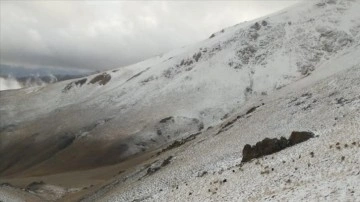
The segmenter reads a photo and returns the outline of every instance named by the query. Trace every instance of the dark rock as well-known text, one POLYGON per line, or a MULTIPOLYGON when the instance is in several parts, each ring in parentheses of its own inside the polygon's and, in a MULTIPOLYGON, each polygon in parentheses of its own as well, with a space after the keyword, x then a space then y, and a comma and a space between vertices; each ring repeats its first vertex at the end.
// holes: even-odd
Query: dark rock
POLYGON ((201 52, 197 52, 199 53, 195 53, 193 56, 194 59, 197 63, 198 61, 199 60, 201 56, 201 52))
POLYGON ((38 181, 40 182, 33 182, 26 186, 25 190, 28 191, 35 191, 37 190, 42 186, 46 184, 42 181, 38 181))
POLYGON ((309 103, 308 105, 302 108, 302 110, 306 111, 307 110, 311 108, 311 105, 309 103))
MULTIPOLYGON (((151 175, 160 170, 161 168, 166 166, 170 164, 171 160, 173 157, 174 156, 169 156, 167 159, 163 160, 163 162, 159 165, 150 165, 148 166, 152 166, 147 169, 147 172, 145 176, 147 175, 151 175)), ((140 177, 139 181, 141 179, 140 177)))
POLYGON ((157 135, 160 135, 158 136, 162 135, 162 133, 160 129, 157 130, 157 135))
POLYGON ((110 80, 111 79, 111 75, 107 74, 108 73, 105 73, 98 75, 93 78, 89 83, 92 84, 98 83, 99 85, 103 85, 107 84, 110 80))
MULTIPOLYGON (((247 162, 251 160, 252 159, 261 157, 267 155, 269 155, 284 149, 288 147, 305 141, 315 136, 312 132, 298 132, 294 131, 291 135, 289 139, 289 140, 283 137, 279 139, 275 138, 271 139, 270 138, 266 138, 252 146, 248 144, 245 145, 243 149, 243 155, 242 162, 247 162)), ((284 160, 283 163, 285 163, 284 160)))
POLYGON ((165 159, 161 165, 161 167, 163 167, 169 164, 170 164, 171 160, 173 157, 174 156, 170 156, 166 159, 165 159))
POLYGON ((208 174, 208 172, 206 171, 204 171, 200 173, 196 176, 198 177, 202 177, 208 174))
POLYGON ((299 131, 293 131, 290 136, 289 139, 289 146, 291 146, 305 141, 309 139, 314 137, 314 133, 305 131, 297 132, 299 131))
POLYGON ((73 86, 73 82, 70 82, 70 83, 66 85, 62 91, 64 93, 65 93, 70 90, 73 86))
POLYGON ((334 99, 336 100, 336 104, 338 104, 342 106, 345 104, 349 103, 350 102, 346 99, 342 97, 334 99))
POLYGON ((258 30, 262 27, 261 26, 257 21, 255 24, 250 27, 253 29, 258 30))
POLYGON ((167 117, 159 121, 160 123, 164 123, 169 122, 169 121, 175 119, 171 116, 169 117, 167 117))
POLYGON ((81 86, 86 83, 87 79, 88 78, 86 78, 79 80, 75 81, 75 85, 77 85, 81 86))
POLYGON ((255 111, 258 107, 259 106, 256 106, 251 108, 245 113, 248 114, 249 114, 255 111))
POLYGON ((252 146, 248 144, 244 146, 243 153, 243 157, 242 162, 246 162, 254 158, 256 158, 274 153, 279 151, 287 147, 288 145, 288 141, 286 138, 282 137, 280 139, 274 138, 273 139, 267 138, 257 143, 255 144, 257 145, 252 146))
POLYGON ((307 93, 302 94, 301 97, 311 98, 312 97, 312 93, 307 92, 307 93))
POLYGON ((147 175, 150 175, 154 173, 159 170, 160 170, 160 167, 155 167, 153 168, 148 168, 147 173, 147 175))

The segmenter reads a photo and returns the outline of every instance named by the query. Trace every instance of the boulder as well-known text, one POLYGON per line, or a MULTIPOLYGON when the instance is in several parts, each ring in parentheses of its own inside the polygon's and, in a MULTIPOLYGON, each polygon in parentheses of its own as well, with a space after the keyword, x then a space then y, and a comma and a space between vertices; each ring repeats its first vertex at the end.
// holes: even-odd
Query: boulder
POLYGON ((252 160, 250 159, 256 158, 267 155, 272 154, 281 150, 287 147, 288 145, 288 141, 286 138, 282 137, 280 139, 274 138, 273 139, 267 138, 257 143, 253 147, 248 144, 244 146, 243 153, 243 157, 242 162, 246 162, 252 160))
POLYGON ((293 131, 290 136, 289 139, 289 146, 291 146, 305 141, 309 139, 314 137, 315 136, 314 133, 305 131, 300 131, 302 132, 297 131, 293 131))
POLYGON ((257 158, 275 153, 286 148, 305 141, 313 137, 314 137, 314 133, 310 132, 303 132, 293 131, 291 134, 289 139, 284 138, 286 137, 282 137, 279 139, 275 138, 271 139, 270 138, 266 138, 252 146, 248 144, 244 146, 242 154, 243 154, 242 162, 247 162, 251 160, 252 159, 257 158))

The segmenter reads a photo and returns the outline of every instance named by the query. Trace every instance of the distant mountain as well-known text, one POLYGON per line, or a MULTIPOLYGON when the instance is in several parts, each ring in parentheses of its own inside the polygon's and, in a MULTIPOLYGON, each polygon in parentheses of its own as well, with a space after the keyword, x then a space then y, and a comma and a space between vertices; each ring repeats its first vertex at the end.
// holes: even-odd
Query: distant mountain
POLYGON ((33 76, 35 75, 39 77, 43 77, 51 75, 88 75, 95 72, 96 71, 92 71, 81 69, 60 68, 48 67, 30 68, 26 68, 21 66, 17 66, 2 64, 0 64, 0 76, 2 77, 6 77, 10 75, 16 78, 28 77, 33 76))
POLYGON ((87 70, 59 69, 61 68, 38 68, 32 69, 21 67, 12 66, 0 64, 0 73, 1 83, 0 90, 16 89, 23 88, 38 86, 43 86, 47 84, 77 78, 83 77, 91 74, 91 72, 87 70))

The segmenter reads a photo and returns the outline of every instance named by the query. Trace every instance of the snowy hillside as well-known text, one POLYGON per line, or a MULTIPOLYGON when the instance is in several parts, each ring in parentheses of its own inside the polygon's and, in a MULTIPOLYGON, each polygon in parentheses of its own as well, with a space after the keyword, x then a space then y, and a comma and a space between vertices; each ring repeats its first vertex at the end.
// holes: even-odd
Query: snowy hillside
POLYGON ((358 182, 359 136, 359 121, 360 23, 360 2, 352 0, 329 0, 325 1, 308 1, 272 15, 230 27, 213 34, 207 39, 191 46, 182 48, 133 65, 81 78, 40 87, 0 92, 0 176, 20 175, 24 177, 87 169, 118 163, 144 153, 163 151, 159 156, 154 156, 147 162, 156 167, 164 161, 171 164, 147 177, 143 163, 133 171, 127 171, 88 199, 129 201, 137 199, 156 201, 165 201, 169 197, 179 200, 213 201, 224 200, 264 200, 275 195, 274 200, 299 199, 329 199, 307 194, 309 182, 317 192, 330 193, 329 197, 338 198, 346 195, 347 199, 359 198, 358 182), (246 143, 253 144, 266 137, 289 136, 292 130, 309 130, 320 136, 295 147, 289 148, 271 157, 259 160, 259 164, 249 163, 240 169, 236 166, 241 160, 241 150, 246 143), (344 150, 329 149, 329 145, 334 145, 338 140, 342 144, 355 144, 344 150), (253 106, 259 106, 251 115, 240 116, 253 106), (177 149, 165 151, 166 146, 181 144, 177 149), (204 170, 209 173, 203 177, 195 177, 204 170), (230 127, 222 127, 239 116, 243 117, 231 122, 230 127), (310 150, 316 152, 316 158, 309 157, 310 150), (227 177, 227 183, 213 182, 227 177), (290 178, 291 184, 283 183, 285 178, 290 178), (338 161, 342 154, 346 156, 344 161, 338 161), (347 189, 356 192, 347 196, 347 189), (277 193, 289 198, 277 198, 277 193), (332 164, 339 165, 325 171, 332 164), (334 194, 333 190, 343 191, 334 194), (299 170, 293 173, 295 166, 299 170))
MULTIPOLYGON (((60 178, 64 178, 63 174, 34 178, 29 180, 41 179, 49 183, 57 182, 57 185, 46 185, 35 192, 23 192, 19 189, 8 186, 0 187, 0 200, 18 201, 27 200, 40 201, 54 197, 63 201, 110 201, 180 201, 356 201, 360 196, 359 184, 360 180, 360 123, 360 63, 353 65, 350 61, 359 55, 360 51, 353 50, 333 59, 332 63, 319 68, 311 75, 278 91, 267 97, 255 97, 222 122, 200 133, 194 134, 193 138, 186 138, 183 143, 157 151, 157 155, 153 155, 132 166, 128 166, 130 160, 119 166, 65 174, 76 178, 65 188, 60 178), (288 137, 292 130, 312 131, 317 136, 305 142, 285 149, 277 153, 242 164, 242 149, 245 144, 253 144, 266 137, 272 138, 283 136, 288 137), (111 173, 107 181, 103 182, 91 189, 93 181, 85 186, 78 182, 77 176, 86 174, 97 178, 102 173, 111 173), (81 198, 72 197, 70 193, 85 190, 81 198), (70 197, 63 196, 67 189, 70 197), (254 106, 259 106, 255 110, 249 111, 254 106), (332 76, 326 75, 330 71, 332 76), (45 194, 52 193, 50 197, 45 194)), ((12 182, 12 178, 4 180, 12 182)))
POLYGON ((239 111, 223 123, 198 135, 195 140, 190 141, 182 146, 163 153, 116 177, 94 194, 88 197, 83 201, 167 201, 171 199, 175 201, 357 201, 360 196, 360 138, 359 134, 360 128, 360 64, 340 73, 290 93, 283 91, 278 92, 274 97, 262 100, 252 100, 254 105, 261 105, 253 112, 244 116, 247 108, 239 111), (266 137, 272 138, 281 136, 288 137, 293 130, 313 131, 317 136, 307 141, 273 154, 241 164, 242 157, 241 152, 245 143, 254 144, 266 137), (171 156, 170 163, 149 175, 148 168, 159 166, 166 159, 171 156))

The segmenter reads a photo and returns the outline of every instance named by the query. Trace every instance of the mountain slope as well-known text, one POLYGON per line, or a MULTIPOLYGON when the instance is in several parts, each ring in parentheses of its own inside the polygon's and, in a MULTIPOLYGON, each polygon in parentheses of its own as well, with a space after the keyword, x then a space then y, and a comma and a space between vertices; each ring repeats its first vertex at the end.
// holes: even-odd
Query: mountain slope
MULTIPOLYGON (((204 132, 191 141, 181 146, 165 152, 114 178, 94 194, 86 197, 84 201, 167 201, 171 199, 175 201, 306 201, 356 201, 360 196, 359 184, 360 180, 360 138, 359 134, 360 128, 360 79, 360 65, 358 64, 327 78, 290 92, 286 88, 263 100, 252 100, 254 105, 261 105, 250 114, 246 114, 248 108, 241 109, 233 115, 220 124, 204 132), (241 164, 242 156, 241 152, 245 144, 254 144, 266 137, 271 138, 288 137, 293 130, 312 131, 317 136, 307 141, 273 154, 241 164), (150 174, 147 169, 155 166, 172 156, 169 164, 150 174)), ((347 59, 353 58, 353 55, 348 55, 347 59)))
MULTIPOLYGON (((348 51, 358 53, 360 41, 360 16, 358 12, 360 5, 358 1, 340 1, 329 1, 307 2, 267 17, 230 27, 212 35, 209 39, 133 65, 67 82, 61 82, 41 88, 32 88, 13 91, 0 92, 0 135, 1 139, 0 158, 3 162, 0 166, 1 175, 9 175, 22 172, 23 176, 47 174, 72 170, 85 169, 117 163, 135 154, 153 150, 176 140, 184 138, 220 123, 255 97, 265 97, 287 85, 305 78, 318 68, 332 63, 334 58, 340 57, 348 51)), ((358 64, 359 60, 352 60, 353 65, 358 64)), ((346 68, 353 67, 347 64, 346 68)))

